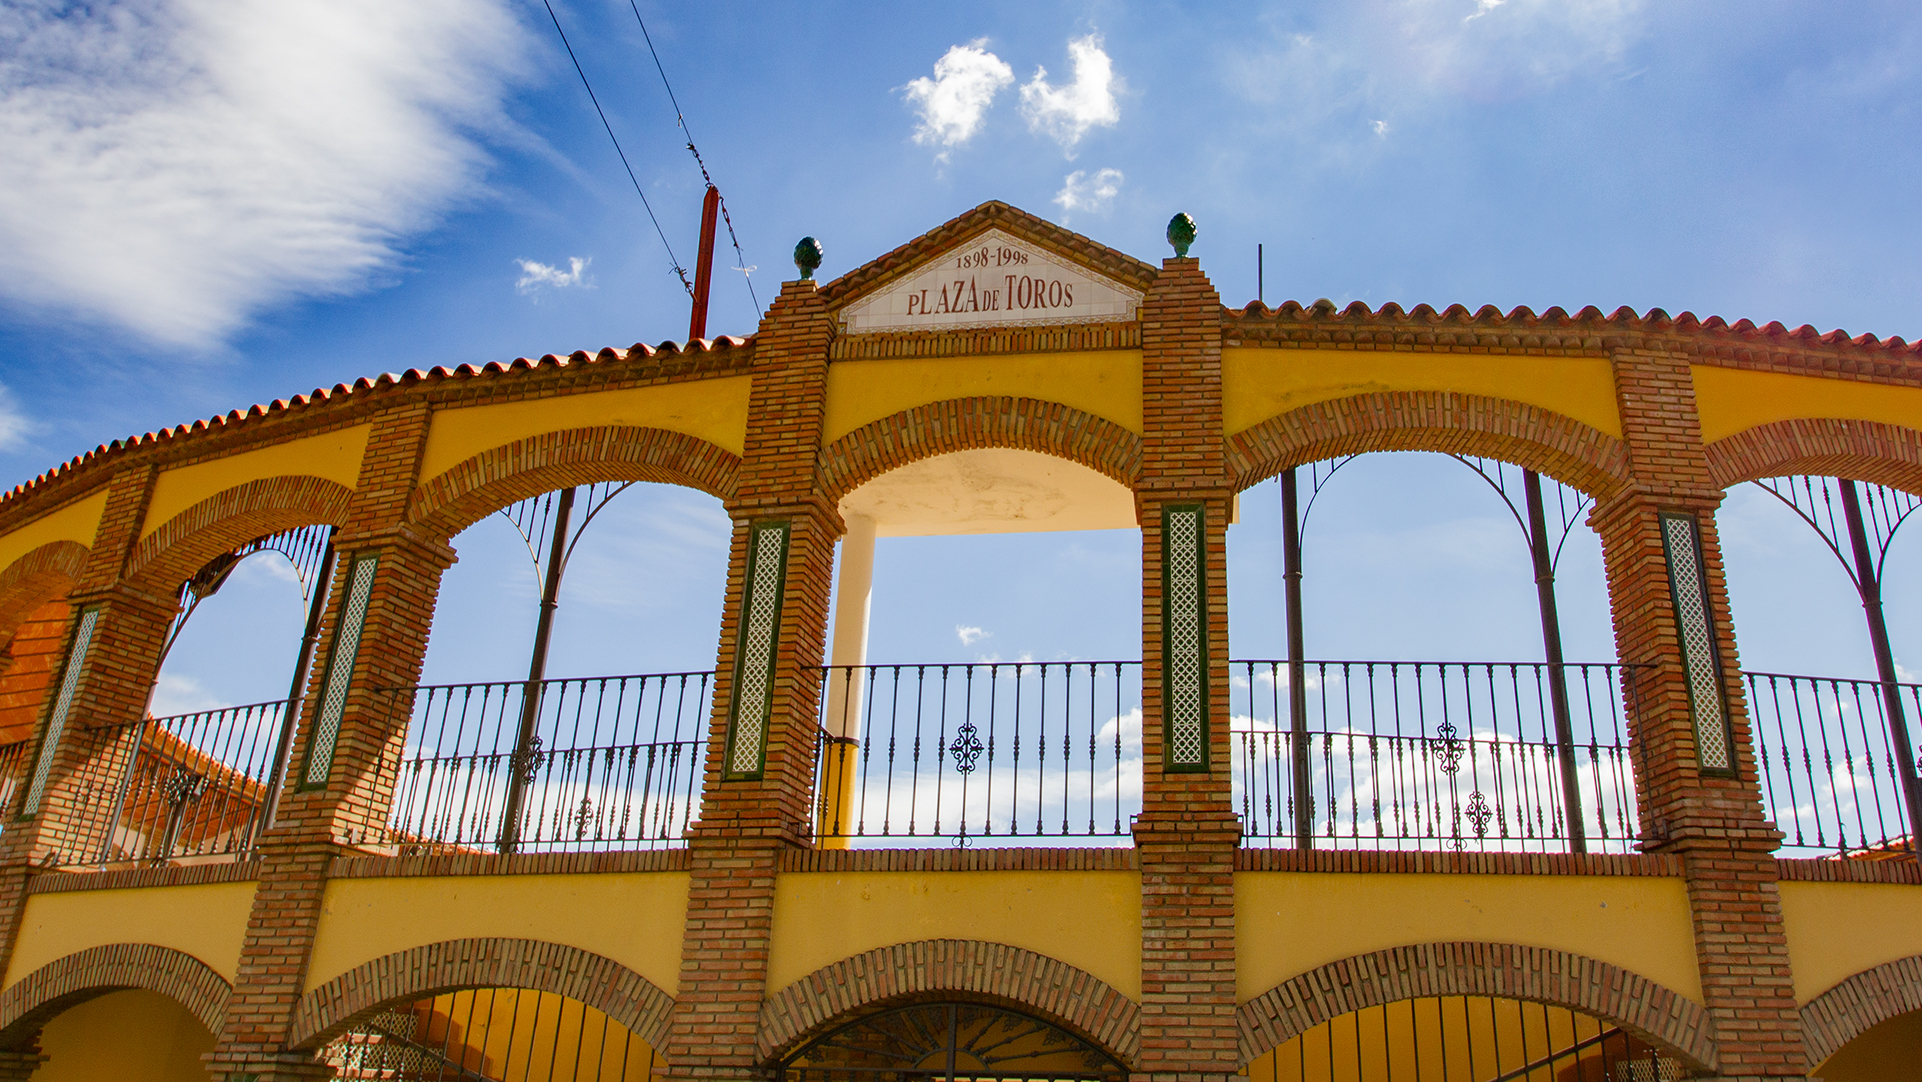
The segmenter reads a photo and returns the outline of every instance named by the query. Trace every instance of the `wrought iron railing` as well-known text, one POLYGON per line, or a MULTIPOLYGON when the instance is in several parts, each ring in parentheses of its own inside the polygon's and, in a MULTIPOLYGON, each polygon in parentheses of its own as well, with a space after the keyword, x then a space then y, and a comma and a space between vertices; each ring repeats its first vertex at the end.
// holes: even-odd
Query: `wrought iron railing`
POLYGON ((427 686, 403 690, 411 715, 384 841, 406 852, 485 851, 580 851, 677 846, 698 809, 712 680, 710 672, 427 686))
POLYGON ((1291 709, 1288 661, 1231 662, 1231 727, 1234 749, 1233 797, 1248 845, 1390 850, 1478 850, 1569 851, 1575 823, 1588 851, 1627 851, 1639 833, 1619 666, 1607 664, 1562 665, 1570 733, 1563 740, 1554 714, 1553 667, 1540 663, 1482 663, 1311 661, 1302 664, 1302 709, 1291 709), (1570 814, 1569 796, 1580 802, 1579 815, 1570 814))
POLYGON ((829 844, 885 845, 894 840, 947 838, 964 845, 975 839, 1125 839, 1141 806, 1140 662, 1070 662, 839 666, 823 669, 817 832, 829 844))
POLYGON ((107 865, 126 862, 162 863, 183 858, 231 858, 250 850, 262 826, 262 806, 286 703, 275 701, 198 712, 84 730, 74 734, 76 757, 74 800, 66 816, 49 830, 48 839, 64 865, 107 865))
MULTIPOLYGON (((1897 757, 1893 751, 1883 685, 1877 681, 1745 672, 1757 764, 1768 812, 1784 835, 1784 855, 1907 856, 1911 842, 1897 757)), ((1922 715, 1922 686, 1898 683, 1896 690, 1914 747, 1918 717, 1922 715)))

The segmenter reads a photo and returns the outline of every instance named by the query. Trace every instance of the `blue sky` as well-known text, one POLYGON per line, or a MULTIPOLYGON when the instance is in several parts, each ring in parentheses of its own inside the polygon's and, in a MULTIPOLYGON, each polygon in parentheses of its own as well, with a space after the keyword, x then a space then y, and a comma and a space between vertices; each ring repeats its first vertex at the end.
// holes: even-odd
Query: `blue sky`
MULTIPOLYGON (((787 254, 804 233, 825 243, 824 278, 844 272, 990 197, 1007 200, 1149 261, 1163 257, 1162 225, 1178 209, 1201 223, 1195 252, 1229 304, 1255 296, 1255 244, 1266 245, 1266 299, 1663 309, 1907 337, 1922 335, 1916 201, 1922 15, 1909 4, 1639 3, 1634 0, 1371 0, 1322 4, 639 5, 694 136, 724 194, 762 302, 792 273, 787 254)), ((387 370, 681 338, 687 299, 541 4, 514 0, 220 4, 209 0, 16 5, 0 21, 0 476, 11 485, 104 441, 387 370)), ((1426 456, 1378 456, 1347 466, 1324 494, 1308 532, 1309 651, 1317 656, 1534 659, 1541 651, 1524 549, 1505 508, 1460 465, 1426 456)), ((1123 533, 883 541, 878 558, 873 657, 885 661, 1137 656, 1138 537, 1123 533)), ((699 494, 635 489, 595 525, 570 576, 552 668, 561 675, 711 666, 726 516, 699 494)), ((1760 492, 1737 492, 1721 520, 1745 664, 1780 671, 1870 675, 1860 611, 1827 550, 1760 492)), ((560 18, 677 256, 692 266, 702 184, 627 0, 554 0, 560 18)), ((201 612, 171 663, 160 706, 280 696, 301 618, 298 588, 260 559, 201 612)), ((509 525, 493 518, 461 537, 429 663, 430 679, 508 679, 524 669, 536 578, 509 525)), ((1275 486, 1251 490, 1230 539, 1235 655, 1281 653, 1275 486)), ((1561 569, 1570 657, 1612 655, 1594 538, 1579 529, 1561 569)), ((1913 537, 1899 543, 1888 584, 1897 656, 1922 657, 1922 581, 1913 537)), ((719 252, 710 333, 750 333, 758 316, 731 250, 719 252)))

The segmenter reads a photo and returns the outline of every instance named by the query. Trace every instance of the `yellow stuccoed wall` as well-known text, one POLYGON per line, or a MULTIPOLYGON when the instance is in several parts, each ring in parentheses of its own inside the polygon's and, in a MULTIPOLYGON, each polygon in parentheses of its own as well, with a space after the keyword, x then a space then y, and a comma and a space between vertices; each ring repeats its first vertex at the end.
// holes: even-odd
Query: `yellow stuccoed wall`
POLYGON ((1922 389, 1841 379, 1699 365, 1691 368, 1705 445, 1764 424, 1782 420, 1823 418, 1865 420, 1922 429, 1922 389))
POLYGON ((1922 954, 1922 887, 1896 884, 1820 883, 1785 881, 1779 884, 1784 922, 1797 1001, 1804 1004, 1853 975, 1883 963, 1922 954))
POLYGON ((1618 439, 1622 434, 1611 365, 1606 358, 1517 355, 1470 355, 1426 352, 1321 350, 1227 347, 1223 351, 1224 433, 1231 436, 1270 418, 1315 403, 1374 393, 1396 391, 1449 391, 1522 402, 1558 412, 1618 439))
POLYGON ((829 368, 823 443, 830 443, 869 423, 926 404, 966 397, 1005 396, 1056 402, 1096 415, 1138 434, 1142 433, 1142 355, 1138 349, 959 357, 836 361, 829 368))
POLYGON ((234 981, 255 888, 252 881, 188 886, 77 891, 35 894, 27 899, 16 946, 1 987, 9 986, 43 966, 83 949, 119 943, 148 943, 175 949, 199 959, 229 982, 234 981))
POLYGON ((141 534, 144 538, 185 510, 210 497, 248 482, 282 476, 315 476, 353 489, 356 485, 371 426, 361 425, 163 471, 157 478, 141 534))
POLYGON ((1353 956, 1399 946, 1448 941, 1482 941, 1567 950, 1627 969, 1700 1002, 1702 995, 1685 885, 1681 879, 1647 877, 1375 874, 1246 872, 1236 874, 1238 999, 1245 1002, 1306 971, 1353 956))
POLYGON ((677 990, 689 879, 684 871, 592 874, 337 879, 326 884, 322 911, 305 987, 314 988, 363 963, 411 948, 453 939, 487 937, 534 939, 581 948, 625 965, 671 995, 677 990))
POLYGON ((0 571, 42 546, 61 541, 70 541, 92 548, 107 501, 107 494, 104 490, 34 520, 0 537, 0 571))
POLYGON ((751 376, 729 377, 442 410, 435 412, 418 474, 425 482, 483 451, 545 433, 601 426, 646 427, 674 431, 699 438, 739 456, 744 451, 751 376))
POLYGON ((876 948, 929 939, 964 939, 1000 943, 1033 951, 1081 968, 1134 1000, 1140 998, 1141 887, 1139 873, 1131 871, 991 871, 983 872, 813 872, 781 874, 776 887, 768 975, 769 995, 827 965, 876 948))
POLYGON ((190 1011, 162 994, 144 990, 124 990, 88 1000, 56 1016, 46 1025, 39 1043, 48 1060, 32 1076, 33 1082, 203 1082, 209 1077, 200 1056, 215 1049, 215 1037, 190 1011))

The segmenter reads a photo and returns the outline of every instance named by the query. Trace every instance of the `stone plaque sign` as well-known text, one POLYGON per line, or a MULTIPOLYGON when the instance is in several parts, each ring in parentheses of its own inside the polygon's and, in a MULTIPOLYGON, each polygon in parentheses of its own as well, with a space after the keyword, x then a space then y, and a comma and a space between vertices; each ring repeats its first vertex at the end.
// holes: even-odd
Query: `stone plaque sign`
POLYGON ((1143 294, 994 228, 948 250, 875 293, 852 302, 839 313, 844 331, 851 333, 1125 321, 1134 319, 1143 294))

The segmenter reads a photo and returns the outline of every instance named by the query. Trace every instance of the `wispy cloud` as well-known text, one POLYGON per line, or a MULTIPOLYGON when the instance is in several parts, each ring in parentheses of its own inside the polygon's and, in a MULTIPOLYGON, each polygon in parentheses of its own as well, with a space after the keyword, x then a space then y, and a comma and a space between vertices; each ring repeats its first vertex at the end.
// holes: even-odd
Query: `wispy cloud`
POLYGON ((1015 80, 1011 67, 985 48, 985 37, 965 45, 955 45, 934 64, 934 78, 920 77, 905 85, 906 99, 914 104, 921 119, 913 138, 917 144, 952 147, 964 144, 977 133, 995 94, 1015 80))
POLYGON ((1114 74, 1111 60, 1102 47, 1102 37, 1093 33, 1067 43, 1074 70, 1074 82, 1057 88, 1047 81, 1045 67, 1038 67, 1035 76, 1021 88, 1021 108, 1032 130, 1043 133, 1056 140, 1070 159, 1074 156, 1076 144, 1091 127, 1116 125, 1120 116, 1115 94, 1122 87, 1122 80, 1114 74))
POLYGON ((992 637, 992 633, 979 627, 971 626, 957 625, 955 629, 957 637, 963 646, 970 646, 987 637, 992 637))
POLYGON ((534 294, 543 286, 558 288, 575 287, 592 288, 592 282, 583 280, 583 273, 591 261, 591 257, 569 257, 570 270, 562 271, 556 266, 528 260, 518 259, 514 261, 521 268, 522 274, 516 283, 517 290, 524 295, 534 294))
POLYGON ((0 450, 15 450, 23 446, 28 438, 38 429, 38 425, 27 415, 10 389, 0 383, 0 450))
POLYGON ((509 130, 499 108, 508 85, 522 69, 526 37, 505 0, 428 0, 400 5, 374 0, 297 0, 239 5, 212 0, 138 0, 118 5, 78 5, 40 0, 0 8, 0 247, 0 296, 23 308, 105 321, 159 342, 191 347, 212 346, 261 308, 286 298, 352 292, 398 261, 403 240, 478 188, 487 159, 476 133, 509 130))
POLYGON ((1070 213, 1077 211, 1105 212, 1112 200, 1116 197, 1125 178, 1120 169, 1104 168, 1091 175, 1079 169, 1065 177, 1063 188, 1055 195, 1054 202, 1070 213))

